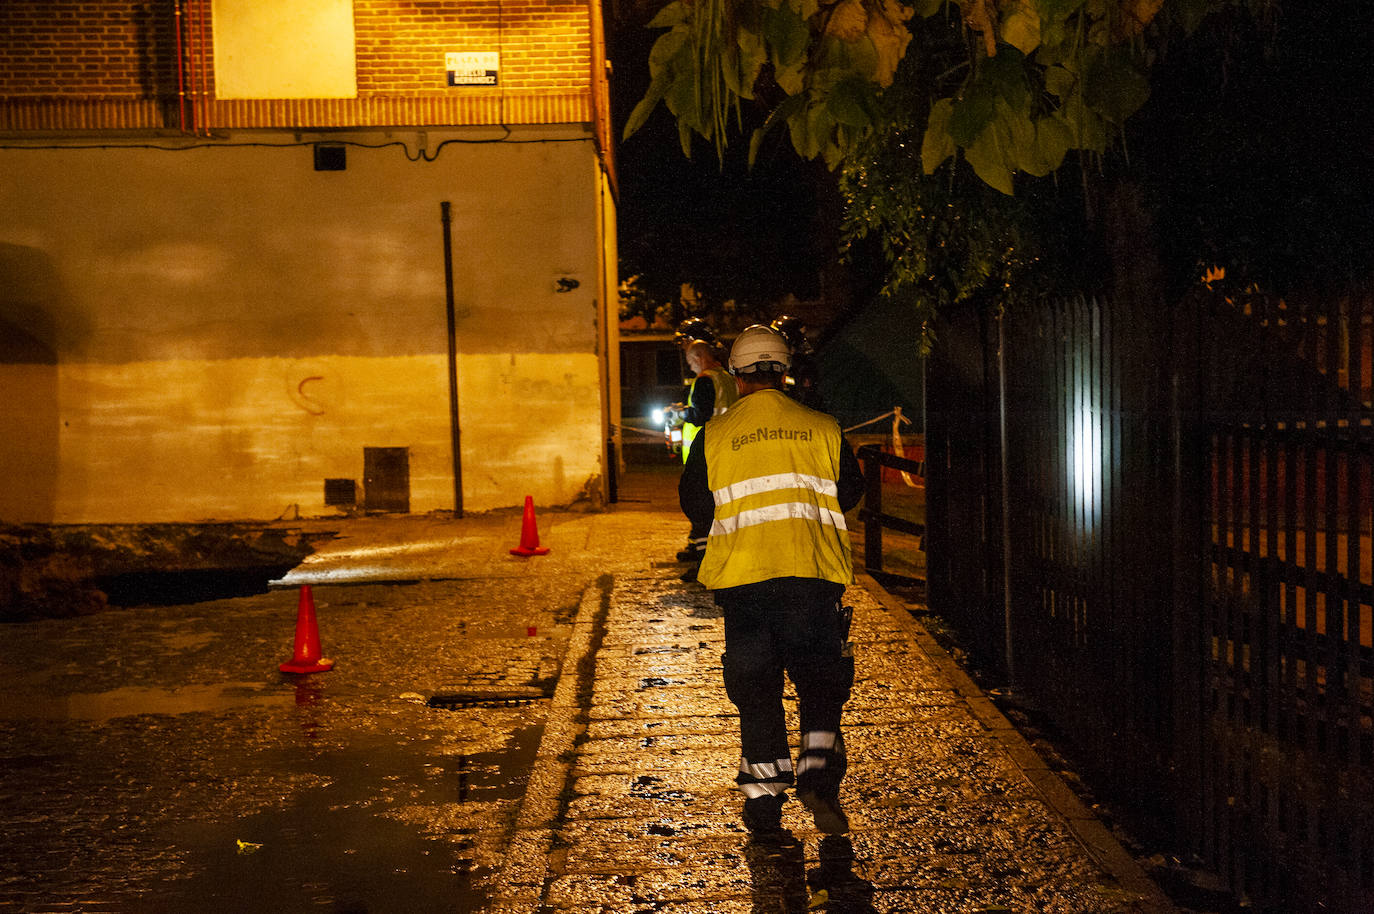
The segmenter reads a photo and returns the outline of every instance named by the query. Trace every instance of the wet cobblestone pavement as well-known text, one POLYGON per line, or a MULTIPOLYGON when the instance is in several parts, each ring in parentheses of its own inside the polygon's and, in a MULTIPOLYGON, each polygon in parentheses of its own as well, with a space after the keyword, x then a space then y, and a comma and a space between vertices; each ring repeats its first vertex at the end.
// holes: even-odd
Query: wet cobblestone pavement
POLYGON ((737 719, 720 683, 723 623, 706 590, 680 581, 671 557, 686 536, 667 485, 651 496, 630 490, 621 506, 605 514, 542 513, 538 527, 548 556, 510 557, 521 533, 519 512, 465 518, 360 518, 267 595, 6 625, 0 632, 0 911, 671 912, 1164 912, 1170 906, 1128 857, 905 610, 868 578, 850 589, 859 679, 845 717, 852 768, 842 796, 853 826, 850 837, 822 839, 797 801, 783 809, 793 843, 756 845, 739 822, 737 719), (311 583, 329 673, 280 675, 276 665, 290 657, 299 586, 311 583))
MULTIPOLYGON (((853 829, 848 837, 824 837, 814 829, 808 812, 793 799, 783 809, 791 841, 755 843, 739 821, 740 799, 731 781, 739 760, 737 720, 719 682, 724 625, 706 590, 682 585, 672 570, 618 576, 607 592, 583 601, 569 655, 585 650, 584 679, 576 688, 567 677, 561 683, 494 910, 606 912, 991 912, 1115 912, 1171 910, 1167 901, 1056 779, 918 625, 868 578, 849 590, 858 675, 844 724, 852 764, 842 795, 853 829)), ((795 703, 789 689, 791 728, 796 733, 795 703)))

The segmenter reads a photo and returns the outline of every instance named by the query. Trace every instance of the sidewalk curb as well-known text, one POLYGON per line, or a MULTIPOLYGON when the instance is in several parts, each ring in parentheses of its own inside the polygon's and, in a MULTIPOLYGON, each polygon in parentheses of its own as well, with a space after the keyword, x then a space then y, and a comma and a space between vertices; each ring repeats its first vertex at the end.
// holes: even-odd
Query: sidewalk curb
POLYGON ((545 727, 505 857, 505 863, 486 910, 495 914, 537 911, 542 904, 550 878, 550 857, 571 771, 573 750, 587 726, 582 699, 584 689, 589 689, 595 673, 594 658, 601 641, 614 578, 607 574, 583 592, 560 669, 559 679, 545 722, 545 727))
POLYGON ((888 613, 897 625, 909 633, 918 646, 950 681, 959 697, 968 705, 974 717, 990 731, 1042 796, 1048 806, 1063 818, 1070 831, 1092 858, 1128 892, 1139 897, 1133 908, 1140 914, 1178 914, 1177 908, 1101 822, 1045 762, 967 673, 911 614, 869 574, 856 569, 856 579, 888 613))

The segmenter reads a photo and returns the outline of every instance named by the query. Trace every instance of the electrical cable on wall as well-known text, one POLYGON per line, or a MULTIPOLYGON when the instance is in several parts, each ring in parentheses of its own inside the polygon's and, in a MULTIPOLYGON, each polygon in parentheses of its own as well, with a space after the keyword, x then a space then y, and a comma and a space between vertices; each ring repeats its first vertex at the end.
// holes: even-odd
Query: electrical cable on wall
POLYGON ((501 137, 484 139, 466 139, 454 138, 442 141, 431 153, 421 148, 411 155, 409 144, 399 140, 375 144, 324 138, 283 143, 217 141, 170 145, 150 143, 52 144, 30 144, 0 143, 0 149, 13 150, 78 150, 146 149, 172 152, 211 148, 286 148, 311 147, 321 143, 367 149, 382 149, 401 146, 410 162, 435 162, 443 148, 449 145, 477 145, 502 143, 527 144, 588 143, 585 137, 514 139, 512 129, 504 124, 499 127, 505 132, 501 137))

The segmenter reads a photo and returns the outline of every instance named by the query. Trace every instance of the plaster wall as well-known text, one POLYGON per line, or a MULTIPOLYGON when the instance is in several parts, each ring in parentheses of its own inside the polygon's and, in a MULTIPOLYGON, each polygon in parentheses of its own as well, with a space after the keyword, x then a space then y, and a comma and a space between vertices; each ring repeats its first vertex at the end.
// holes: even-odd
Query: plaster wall
MULTIPOLYGON (((602 239, 594 149, 581 127, 514 133, 522 141, 446 144, 433 162, 415 161, 417 137, 376 149, 348 146, 346 171, 316 172, 310 144, 217 146, 183 149, 0 149, 0 329, 28 342, 0 353, 0 520, 72 523, 268 519, 289 511, 322 515, 325 477, 361 478, 363 447, 409 447, 411 511, 453 508, 441 200, 451 202, 464 501, 468 511, 520 504, 527 493, 543 505, 602 498, 604 411, 598 301, 602 239)), ((498 140, 504 130, 427 136, 430 156, 445 139, 498 140)), ((394 138, 372 135, 358 140, 378 145, 394 138)))

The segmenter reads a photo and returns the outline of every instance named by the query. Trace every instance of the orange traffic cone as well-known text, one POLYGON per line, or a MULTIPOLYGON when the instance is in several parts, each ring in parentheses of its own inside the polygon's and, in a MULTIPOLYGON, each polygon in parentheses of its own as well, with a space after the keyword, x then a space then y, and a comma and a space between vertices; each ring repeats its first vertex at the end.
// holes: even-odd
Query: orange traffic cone
POLYGON ((532 496, 525 495, 521 541, 518 547, 510 550, 510 554, 523 556, 542 555, 549 553, 548 547, 540 547, 535 518, 532 496))
POLYGON ((279 666, 280 671, 288 673, 310 673, 327 671, 333 668, 333 661, 322 657, 313 596, 309 584, 302 586, 300 595, 297 624, 295 633, 293 659, 279 666))

